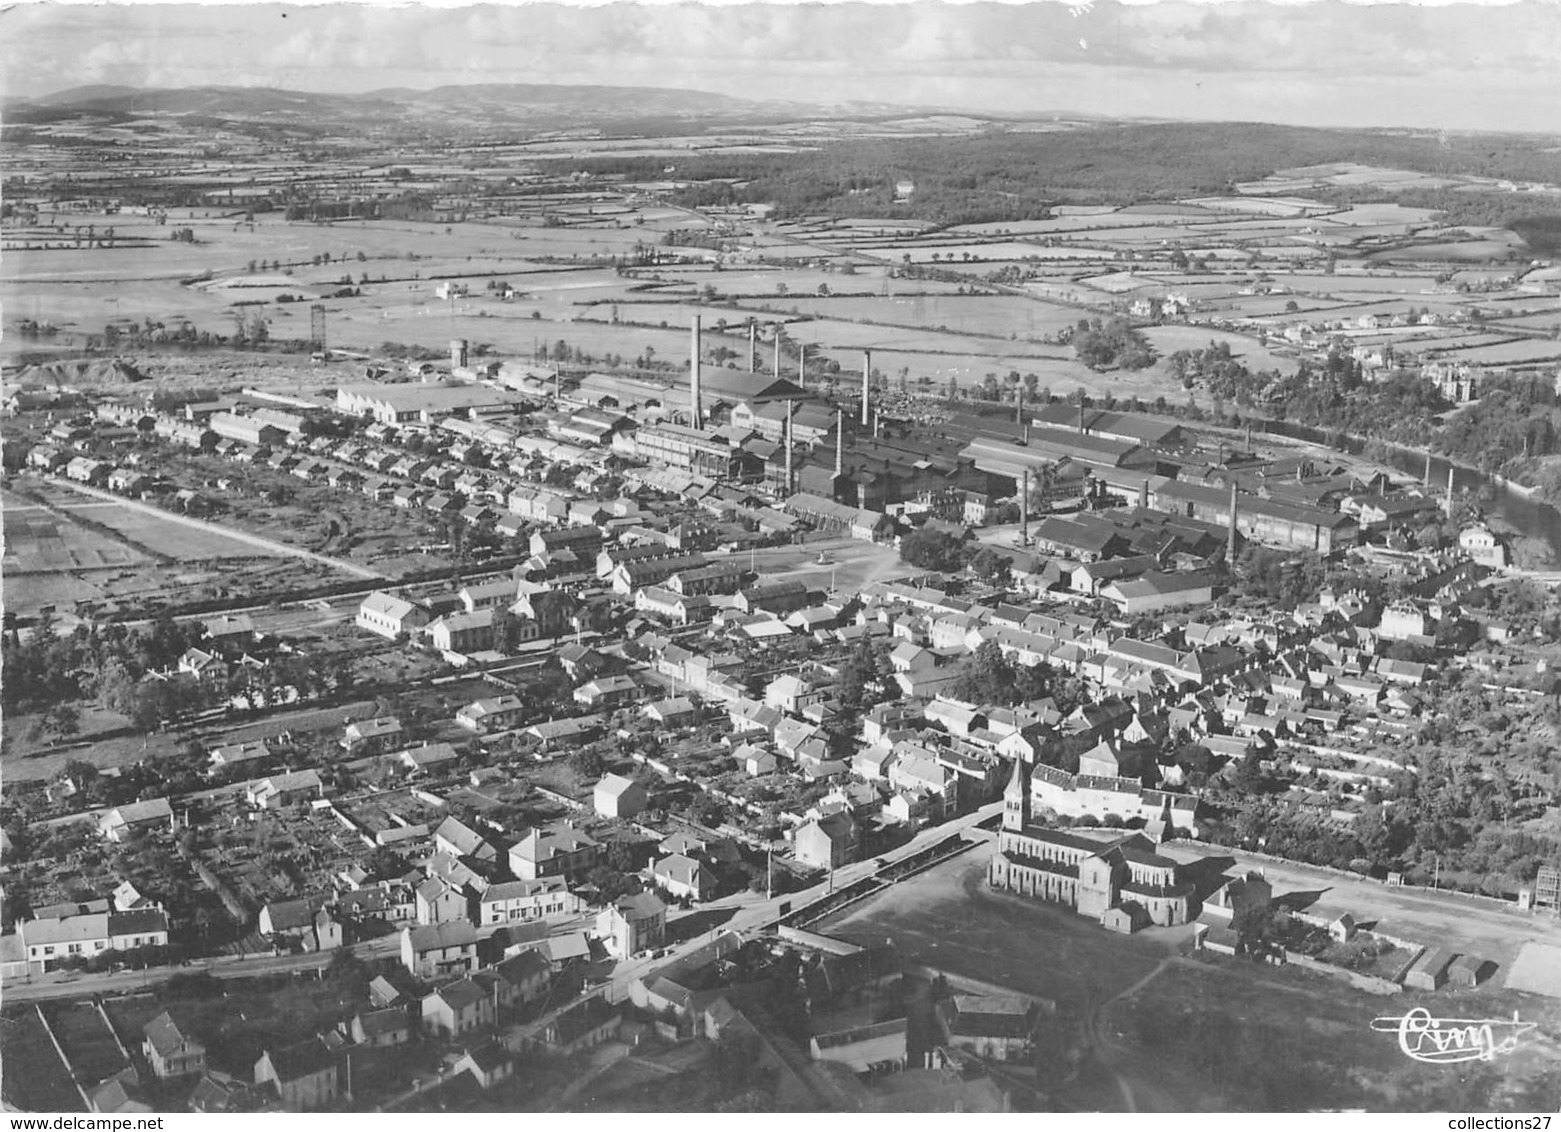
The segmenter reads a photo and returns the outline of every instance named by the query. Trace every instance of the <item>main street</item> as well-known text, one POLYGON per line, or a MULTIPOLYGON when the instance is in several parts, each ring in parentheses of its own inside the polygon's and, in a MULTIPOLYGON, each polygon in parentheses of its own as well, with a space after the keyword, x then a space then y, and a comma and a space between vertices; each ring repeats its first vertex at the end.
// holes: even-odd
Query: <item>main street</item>
MULTIPOLYGON (((968 831, 981 821, 1002 811, 998 801, 947 823, 922 830, 906 844, 879 857, 843 866, 829 878, 804 890, 770 898, 747 890, 703 905, 669 921, 674 930, 679 920, 732 910, 732 914, 724 923, 675 944, 657 959, 645 954, 618 963, 612 971, 608 994, 612 1002, 625 999, 635 978, 684 956, 709 942, 719 931, 750 935, 780 919, 783 903, 794 910, 880 870, 880 863, 901 860, 953 835, 968 831)), ((204 958, 183 965, 152 967, 143 970, 90 973, 60 971, 5 980, 0 986, 0 996, 6 1003, 69 998, 86 998, 96 994, 125 994, 147 989, 180 974, 208 973, 219 978, 238 978, 320 970, 330 962, 329 952, 295 955, 204 958)), ((367 960, 395 957, 399 947, 399 933, 352 946, 355 954, 367 960)), ((590 921, 589 917, 558 927, 581 931, 590 921)))

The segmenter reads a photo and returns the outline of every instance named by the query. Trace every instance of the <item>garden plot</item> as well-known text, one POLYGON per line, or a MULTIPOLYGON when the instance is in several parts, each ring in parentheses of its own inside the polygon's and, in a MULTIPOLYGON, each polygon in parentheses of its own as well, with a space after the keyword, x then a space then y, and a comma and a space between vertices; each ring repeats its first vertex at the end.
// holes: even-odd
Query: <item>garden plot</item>
POLYGON ((18 572, 47 572, 129 566, 146 562, 149 557, 107 536, 88 530, 37 505, 28 503, 15 496, 0 496, 0 512, 4 525, 4 573, 11 576, 18 572))
POLYGON ((0 1021, 0 1078, 3 1082, 3 1095, 7 1104, 23 1112, 84 1112, 86 1108, 66 1066, 62 1063, 35 1011, 31 1007, 11 1009, 0 1021))

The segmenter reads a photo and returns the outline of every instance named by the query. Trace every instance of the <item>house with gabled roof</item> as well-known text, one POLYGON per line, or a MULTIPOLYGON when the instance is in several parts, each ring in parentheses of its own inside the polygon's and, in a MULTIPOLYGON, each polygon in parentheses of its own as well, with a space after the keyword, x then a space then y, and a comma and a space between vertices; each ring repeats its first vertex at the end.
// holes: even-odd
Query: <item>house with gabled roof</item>
POLYGON ((167 1079, 202 1073, 205 1068, 206 1047, 189 1030, 187 1025, 182 1026, 167 1009, 144 1025, 142 1050, 158 1079, 167 1079))
POLYGON ((510 849, 509 862, 511 872, 521 880, 534 880, 545 877, 559 876, 572 880, 582 879, 599 861, 602 846, 571 821, 566 820, 529 829, 510 849))
POLYGON ((354 622, 357 627, 392 640, 402 639, 423 628, 428 622, 429 618, 426 610, 412 602, 393 594, 376 590, 362 600, 354 622))
POLYGON ((423 1030, 439 1037, 449 1038, 494 1025, 496 1021, 495 1003, 488 991, 474 979, 465 978, 433 991, 422 999, 420 1010, 423 1030))
POLYGON ((373 754, 388 749, 401 739, 405 729, 396 717, 386 716, 369 719, 353 721, 346 726, 340 744, 345 751, 353 755, 373 754))
POLYGON ((120 842, 133 832, 159 828, 174 829, 174 818, 172 808, 168 798, 157 798, 128 804, 114 808, 103 815, 98 822, 98 828, 101 835, 111 841, 120 842))
POLYGON ((714 896, 717 889, 717 879, 707 866, 697 859, 680 853, 674 853, 652 863, 648 870, 651 883, 674 899, 687 898, 695 902, 701 902, 714 896))
POLYGON ((478 968, 477 934, 473 926, 464 920, 403 928, 400 937, 400 956, 403 964, 412 975, 419 978, 431 978, 474 971, 478 968))
POLYGON ((359 1012, 354 1016, 350 1025, 350 1034, 357 1045, 370 1048, 381 1048, 402 1045, 412 1041, 413 1029, 408 1012, 399 1005, 359 1012))
POLYGON ((265 1050, 254 1068, 254 1084, 258 1087, 268 1085, 273 1086, 283 1106, 294 1111, 311 1111, 329 1106, 338 1096, 337 1058, 320 1040, 312 1039, 290 1046, 265 1050))
POLYGON ((648 803, 648 795, 644 786, 633 779, 614 774, 604 775, 597 783, 593 791, 594 810, 599 816, 613 818, 630 819, 638 815, 648 803))
POLYGON ((480 862, 489 862, 497 859, 497 849, 481 835, 453 816, 449 816, 435 830, 435 844, 439 850, 456 857, 472 858, 480 862))
POLYGON ((621 959, 628 958, 642 951, 661 946, 665 939, 666 923, 666 905, 654 892, 645 892, 621 897, 598 916, 597 932, 613 955, 621 959))
POLYGON ((324 785, 317 771, 312 768, 273 776, 249 784, 246 790, 246 800, 250 807, 255 809, 276 810, 292 805, 306 803, 316 798, 323 797, 324 785))

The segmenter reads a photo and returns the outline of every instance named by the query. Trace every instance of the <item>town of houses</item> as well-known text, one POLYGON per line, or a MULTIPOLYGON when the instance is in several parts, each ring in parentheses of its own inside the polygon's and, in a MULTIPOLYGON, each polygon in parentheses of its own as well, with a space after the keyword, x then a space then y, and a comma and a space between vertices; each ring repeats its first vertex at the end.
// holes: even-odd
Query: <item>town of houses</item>
MULTIPOLYGON (((753 1030, 784 1085, 816 1103, 873 1104, 864 1081, 892 1066, 979 1091, 961 1056, 1024 1048, 1046 1004, 965 996, 952 1001, 939 1054, 908 1066, 906 1029, 844 1004, 893 996, 904 958, 795 932, 760 953, 732 932, 690 951, 676 924, 699 910, 806 888, 907 846, 918 834, 992 811, 990 886, 1057 903, 1127 933, 1198 919, 1201 899, 1157 845, 1199 836, 1204 789, 1254 761, 1304 770, 1288 791, 1343 830, 1392 766, 1379 745, 1423 717, 1433 665, 1389 656, 1398 641, 1447 657, 1449 642, 1503 639, 1504 625, 1463 608, 1461 598, 1506 560, 1503 542, 1479 522, 1465 527, 1452 554, 1413 554, 1383 542, 1450 509, 1433 484, 1396 485, 1314 456, 1274 456, 1192 435, 1172 421, 1052 403, 963 443, 912 436, 883 414, 865 372, 860 402, 836 407, 779 375, 701 368, 696 321, 692 373, 680 386, 594 374, 570 385, 521 366, 474 367, 456 342, 447 381, 363 382, 318 399, 256 392, 178 402, 112 397, 51 425, 24 458, 29 470, 196 516, 221 514, 240 477, 179 478, 181 450, 271 472, 488 535, 504 568, 374 588, 357 596, 351 631, 366 645, 426 661, 483 689, 415 721, 394 713, 344 720, 309 737, 208 741, 203 790, 168 796, 155 787, 82 816, 105 843, 173 848, 192 830, 277 830, 308 858, 285 899, 246 897, 232 877, 235 856, 184 847, 257 955, 321 955, 380 943, 379 971, 353 1015, 297 1042, 260 1051, 248 1076, 206 1066, 210 1034, 166 1011, 144 1024, 145 1083, 123 1074, 85 1084, 97 1111, 131 1111, 171 1080, 194 1107, 328 1108, 349 1098, 351 1052, 423 1043, 448 1054, 432 1087, 503 1088, 529 1049, 567 1054, 660 1024, 679 1036, 753 1030), (1336 558, 1351 550, 1404 581, 1404 597, 1387 605, 1331 588, 1307 604, 1231 602, 1229 560, 1248 544, 1336 558), (788 1038, 720 987, 785 953, 818 982, 807 1044, 788 1038), (836 563, 807 549, 822 542, 849 568, 856 545, 892 563, 894 546, 934 536, 969 553, 989 549, 987 569, 895 566, 856 588, 825 584, 836 563), (982 699, 973 672, 997 659, 1068 688, 1015 702, 982 699), (769 573, 760 554, 801 544, 805 568, 769 573), (540 664, 561 672, 567 694, 543 698, 530 681, 540 664), (1018 494, 1002 537, 982 533, 1018 494), (1027 492, 1044 481, 1050 501, 1037 510, 1027 492)), ((8 980, 199 941, 191 925, 126 884, 30 907, 0 943, 8 980)), ((235 611, 201 618, 196 641, 157 680, 226 687, 233 672, 277 665, 288 641, 235 611)), ((51 785, 69 814, 71 781, 51 785)))

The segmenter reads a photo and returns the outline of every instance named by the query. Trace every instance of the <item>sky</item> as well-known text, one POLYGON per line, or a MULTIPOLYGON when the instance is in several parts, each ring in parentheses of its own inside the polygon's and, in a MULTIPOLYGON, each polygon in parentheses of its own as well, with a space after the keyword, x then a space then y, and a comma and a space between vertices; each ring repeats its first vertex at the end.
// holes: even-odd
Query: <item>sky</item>
POLYGON ((853 100, 1015 113, 1067 111, 1116 116, 1561 133, 1561 0, 1405 3, 1138 0, 989 2, 691 3, 674 0, 597 4, 540 2, 497 4, 51 3, 23 0, 0 11, 0 88, 8 95, 36 95, 97 82, 141 86, 257 85, 332 92, 484 82, 621 85, 692 88, 740 97, 834 104, 853 100))

